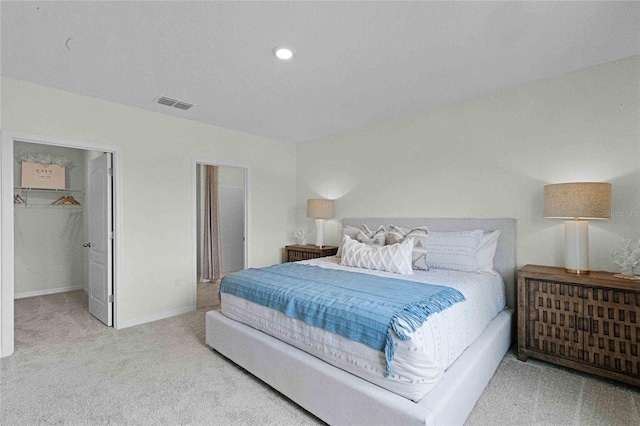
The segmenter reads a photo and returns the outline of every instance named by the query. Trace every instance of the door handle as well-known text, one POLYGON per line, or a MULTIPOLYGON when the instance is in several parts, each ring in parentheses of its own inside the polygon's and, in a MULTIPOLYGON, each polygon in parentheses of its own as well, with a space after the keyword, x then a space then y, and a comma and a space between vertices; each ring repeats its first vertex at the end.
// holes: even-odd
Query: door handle
POLYGON ((83 246, 85 248, 91 247, 91 243, 89 241, 88 243, 84 243, 83 246))

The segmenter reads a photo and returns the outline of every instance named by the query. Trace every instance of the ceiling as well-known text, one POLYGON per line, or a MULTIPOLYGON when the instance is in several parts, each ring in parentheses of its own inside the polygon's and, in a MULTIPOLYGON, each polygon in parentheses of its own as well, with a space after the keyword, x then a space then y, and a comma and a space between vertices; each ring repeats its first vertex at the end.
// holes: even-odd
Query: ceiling
POLYGON ((4 76, 161 113, 285 141, 302 142, 329 136, 379 121, 418 112, 529 82, 634 55, 640 54, 640 2, 190 2, 1 2, 1 72, 4 76), (160 94, 197 105, 186 111, 153 103, 160 94), (292 47, 295 56, 288 63, 277 60, 271 50, 280 44, 292 47))

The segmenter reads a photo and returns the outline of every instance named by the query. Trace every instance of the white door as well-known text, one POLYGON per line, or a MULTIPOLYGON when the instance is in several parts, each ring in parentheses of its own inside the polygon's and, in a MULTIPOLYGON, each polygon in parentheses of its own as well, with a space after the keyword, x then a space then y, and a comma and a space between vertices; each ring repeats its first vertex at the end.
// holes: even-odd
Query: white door
POLYGON ((113 257, 112 195, 111 154, 106 153, 95 159, 91 160, 89 166, 88 205, 88 231, 89 241, 86 245, 89 249, 89 312, 108 326, 113 326, 113 275, 112 271, 113 257))

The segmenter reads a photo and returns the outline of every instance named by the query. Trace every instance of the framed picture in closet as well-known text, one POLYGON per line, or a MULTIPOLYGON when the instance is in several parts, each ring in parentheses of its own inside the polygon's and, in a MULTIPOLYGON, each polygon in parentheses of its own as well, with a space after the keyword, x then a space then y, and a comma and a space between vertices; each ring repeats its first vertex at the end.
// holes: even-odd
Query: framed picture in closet
POLYGON ((52 164, 45 164, 26 162, 22 162, 22 187, 25 188, 50 189, 65 189, 65 166, 63 166, 52 164))

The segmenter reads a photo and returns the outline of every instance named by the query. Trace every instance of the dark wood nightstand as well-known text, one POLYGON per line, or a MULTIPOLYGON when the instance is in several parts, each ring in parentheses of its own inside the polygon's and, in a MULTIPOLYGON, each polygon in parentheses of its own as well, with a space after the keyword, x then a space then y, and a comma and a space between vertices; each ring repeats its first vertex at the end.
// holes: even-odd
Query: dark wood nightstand
POLYGON ((613 277, 613 273, 592 271, 590 275, 578 275, 565 272, 563 268, 528 265, 518 271, 518 358, 523 361, 530 357, 627 383, 640 387, 640 282, 613 277))
POLYGON ((288 262, 298 261, 312 259, 328 256, 332 256, 337 253, 338 247, 336 246, 324 246, 320 247, 313 245, 287 245, 285 248, 285 261, 288 262))

